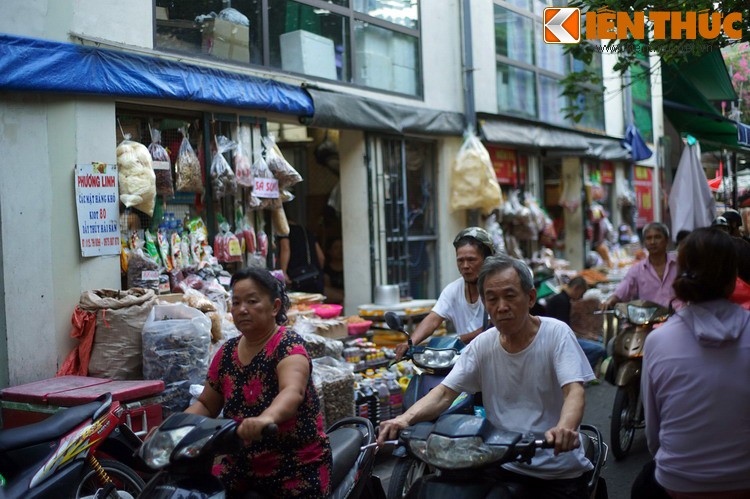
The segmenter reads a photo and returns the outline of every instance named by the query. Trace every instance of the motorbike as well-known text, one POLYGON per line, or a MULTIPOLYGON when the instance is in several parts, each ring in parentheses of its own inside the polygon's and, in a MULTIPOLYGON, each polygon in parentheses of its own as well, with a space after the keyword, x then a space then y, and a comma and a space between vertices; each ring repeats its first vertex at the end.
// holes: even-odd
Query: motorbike
POLYGON ((666 321, 670 314, 670 310, 655 303, 641 300, 615 304, 614 314, 619 323, 618 330, 610 345, 612 357, 605 370, 605 379, 617 388, 612 412, 610 430, 610 441, 615 459, 624 459, 630 451, 636 430, 645 428, 645 419, 641 394, 641 372, 644 346, 647 335, 654 329, 655 325, 666 321))
POLYGON ((107 497, 136 497, 146 484, 136 469, 148 470, 134 455, 142 441, 120 420, 123 410, 118 402, 112 400, 111 394, 107 393, 89 403, 60 411, 45 420, 26 426, 0 431, 0 476, 5 482, 0 488, 0 499, 66 497, 79 498, 91 496, 104 488, 111 494, 107 497))
MULTIPOLYGON (((387 312, 384 317, 390 329, 401 332, 407 336, 408 348, 402 360, 411 360, 418 370, 408 384, 403 397, 404 410, 408 409, 435 387, 440 384, 456 363, 464 344, 455 337, 434 337, 424 346, 414 346, 408 332, 405 329, 400 316, 393 312, 387 312)), ((392 472, 387 495, 389 499, 402 498, 419 478, 432 471, 428 463, 411 457, 403 449, 397 448, 393 454, 399 458, 392 472)), ((475 414, 475 396, 462 392, 443 414, 475 414)))
MULTIPOLYGON (((414 458, 426 463, 438 471, 420 478, 409 492, 407 497, 432 499, 489 498, 509 499, 515 497, 513 486, 497 480, 495 471, 499 465, 511 462, 531 463, 537 450, 551 447, 543 437, 498 429, 485 418, 471 415, 443 415, 434 423, 419 423, 402 430, 399 436, 399 445, 404 447, 414 458)), ((600 476, 607 457, 607 447, 595 426, 581 425, 580 429, 586 456, 595 467, 587 473, 587 484, 589 495, 592 499, 607 499, 606 481, 600 476)))
MULTIPOLYGON (((217 456, 237 452, 243 447, 243 443, 236 433, 239 423, 235 420, 211 418, 193 414, 179 413, 169 416, 144 442, 138 453, 150 467, 158 472, 147 484, 140 497, 149 499, 206 498, 218 499, 226 496, 224 484, 211 472, 217 456)), ((379 478, 372 474, 377 446, 374 428, 369 420, 359 417, 348 417, 335 422, 327 431, 332 451, 331 498, 344 499, 386 499, 379 478)), ((262 438, 275 438, 278 429, 274 424, 263 429, 262 438)))

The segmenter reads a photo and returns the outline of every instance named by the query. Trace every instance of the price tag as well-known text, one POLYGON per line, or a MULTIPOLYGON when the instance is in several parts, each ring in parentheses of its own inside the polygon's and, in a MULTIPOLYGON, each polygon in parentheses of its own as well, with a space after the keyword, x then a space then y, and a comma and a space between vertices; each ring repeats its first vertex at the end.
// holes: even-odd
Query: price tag
POLYGON ((170 162, 168 161, 153 161, 152 164, 154 170, 170 170, 170 162))
POLYGON ((262 178, 256 177, 254 180, 254 185, 253 196, 260 198, 278 198, 279 196, 278 180, 274 178, 262 178))
POLYGON ((150 270, 148 271, 142 271, 141 278, 142 280, 147 281, 158 281, 159 279, 159 272, 155 270, 150 270))
POLYGON ((242 251, 239 243, 237 239, 232 239, 229 243, 228 250, 229 248, 229 255, 232 256, 240 256, 242 255, 242 251))

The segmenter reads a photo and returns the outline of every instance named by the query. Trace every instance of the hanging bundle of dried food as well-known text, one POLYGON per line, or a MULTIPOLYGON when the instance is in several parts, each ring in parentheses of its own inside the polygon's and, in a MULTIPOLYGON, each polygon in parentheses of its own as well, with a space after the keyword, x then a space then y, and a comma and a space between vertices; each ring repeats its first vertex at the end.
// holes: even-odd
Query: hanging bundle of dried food
POLYGON ((170 158, 168 152, 161 144, 161 133, 159 129, 154 128, 150 128, 151 137, 152 141, 148 148, 150 154, 151 154, 155 176, 157 194, 162 196, 169 197, 174 196, 174 192, 173 179, 170 158))
POLYGON ((203 193, 203 185, 200 161, 199 160, 189 141, 187 127, 184 127, 179 129, 183 135, 183 139, 181 143, 175 167, 176 177, 176 190, 179 192, 188 192, 203 193))
POLYGON ((215 136, 216 152, 213 158, 210 171, 214 196, 218 199, 222 198, 228 195, 234 195, 237 189, 237 182, 236 177, 231 167, 225 158, 224 153, 234 150, 238 144, 223 136, 215 136))
POLYGON ((116 148, 120 201, 127 207, 133 207, 152 217, 155 203, 156 188, 151 156, 145 145, 130 140, 130 135, 125 135, 125 139, 116 148))

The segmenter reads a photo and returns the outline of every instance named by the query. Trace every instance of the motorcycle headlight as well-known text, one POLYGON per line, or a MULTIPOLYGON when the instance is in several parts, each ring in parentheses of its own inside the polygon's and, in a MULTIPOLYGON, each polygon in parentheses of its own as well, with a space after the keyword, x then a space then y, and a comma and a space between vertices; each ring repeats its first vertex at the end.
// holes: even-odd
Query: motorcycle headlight
POLYGON ((457 361, 457 351, 454 349, 438 349, 426 348, 421 352, 414 353, 413 359, 414 363, 421 367, 434 369, 439 368, 446 368, 451 366, 457 361))
POLYGON ((172 430, 155 432, 149 439, 145 441, 142 448, 141 455, 147 465, 153 469, 160 469, 169 464, 170 457, 176 446, 189 432, 193 430, 194 426, 185 426, 172 430))
POLYGON ((420 459, 435 467, 445 469, 460 469, 480 467, 503 458, 508 450, 507 446, 487 446, 480 437, 469 437, 453 438, 432 434, 426 440, 410 440, 409 445, 412 452, 420 459))
POLYGON ((191 444, 184 447, 179 450, 176 455, 177 458, 191 458, 195 457, 200 454, 200 452, 213 435, 209 435, 205 437, 196 441, 191 444))
POLYGON ((657 307, 640 307, 633 305, 628 305, 627 309, 628 315, 628 320, 632 323, 637 325, 641 325, 645 324, 650 321, 652 317, 658 309, 657 307))

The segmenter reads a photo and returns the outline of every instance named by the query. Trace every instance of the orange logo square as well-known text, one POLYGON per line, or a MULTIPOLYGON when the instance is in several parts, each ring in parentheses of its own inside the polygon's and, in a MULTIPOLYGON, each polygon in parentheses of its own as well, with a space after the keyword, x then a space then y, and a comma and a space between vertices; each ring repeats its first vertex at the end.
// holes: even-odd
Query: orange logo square
POLYGON ((552 44, 566 44, 579 43, 581 38, 581 14, 579 8, 563 7, 550 7, 543 10, 543 38, 545 43, 552 44))

